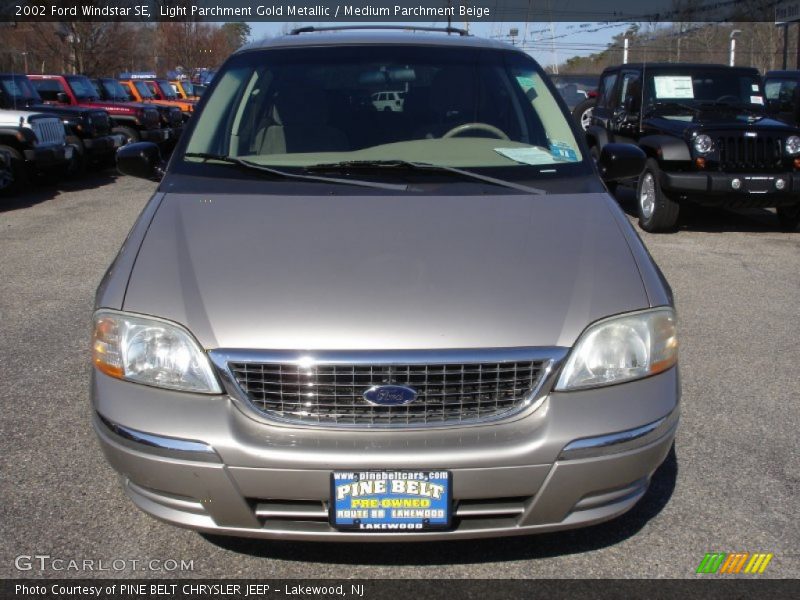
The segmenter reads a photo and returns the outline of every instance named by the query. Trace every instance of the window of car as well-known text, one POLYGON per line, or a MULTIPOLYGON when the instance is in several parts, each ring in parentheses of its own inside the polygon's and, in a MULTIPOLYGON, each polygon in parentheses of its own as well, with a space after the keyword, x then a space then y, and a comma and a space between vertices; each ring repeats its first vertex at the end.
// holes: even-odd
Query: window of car
POLYGON ((260 50, 235 55, 217 76, 218 84, 199 117, 185 152, 243 157, 263 165, 306 167, 330 162, 369 160, 404 160, 459 167, 528 169, 532 166, 545 166, 550 174, 580 163, 588 167, 567 117, 562 111, 543 72, 533 60, 520 52, 461 48, 436 48, 410 46, 378 46, 365 53, 361 47, 338 47, 260 50), (404 101, 389 112, 364 99, 395 100, 398 92, 379 91, 388 86, 403 89, 404 101))
POLYGON ((602 77, 598 90, 597 107, 612 108, 613 93, 618 76, 618 72, 611 72, 602 77))
POLYGON ((635 112, 640 105, 642 92, 639 72, 632 71, 624 72, 620 87, 619 100, 619 105, 630 109, 635 112))
POLYGON ((44 101, 57 101, 58 94, 65 91, 60 81, 56 79, 33 79, 32 82, 37 91, 44 101))
POLYGON ((768 102, 776 104, 780 110, 792 111, 795 100, 795 95, 797 88, 797 81, 789 79, 767 80, 764 85, 765 96, 768 102))
POLYGON ((725 106, 742 106, 750 110, 761 110, 765 104, 759 74, 754 71, 743 69, 713 68, 681 68, 677 66, 673 69, 660 69, 647 75, 644 92, 646 105, 655 106, 667 114, 680 112, 686 106, 701 109, 715 108, 719 109, 725 106))

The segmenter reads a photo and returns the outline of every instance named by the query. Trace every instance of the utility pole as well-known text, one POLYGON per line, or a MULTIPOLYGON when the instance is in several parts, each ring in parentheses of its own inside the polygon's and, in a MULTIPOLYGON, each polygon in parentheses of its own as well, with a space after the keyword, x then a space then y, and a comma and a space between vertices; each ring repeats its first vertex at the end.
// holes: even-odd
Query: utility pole
MULTIPOLYGON (((731 67, 735 66, 735 50, 736 40, 735 36, 741 32, 741 30, 735 29, 730 32, 730 59, 729 64, 731 67)), ((798 57, 800 61, 800 54, 799 52, 798 57)))
POLYGON ((789 23, 787 22, 782 24, 783 34, 783 40, 782 63, 782 69, 785 70, 787 69, 788 55, 788 33, 789 23))

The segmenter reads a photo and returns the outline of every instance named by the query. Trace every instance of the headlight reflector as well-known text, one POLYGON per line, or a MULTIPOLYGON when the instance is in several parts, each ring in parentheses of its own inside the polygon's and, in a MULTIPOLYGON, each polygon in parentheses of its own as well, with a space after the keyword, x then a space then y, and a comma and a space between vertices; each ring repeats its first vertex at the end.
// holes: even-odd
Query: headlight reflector
POLYGON ((705 154, 711 151, 713 147, 713 142, 710 136, 704 134, 700 134, 695 137, 694 142, 694 147, 696 151, 700 154, 705 154))
POLYGON ((795 155, 800 153, 800 136, 793 135, 786 138, 785 148, 786 152, 791 155, 795 155))
POLYGON ((188 331, 179 325, 158 319, 111 311, 100 310, 94 315, 93 362, 100 371, 112 377, 138 383, 169 389, 202 393, 218 394, 222 392, 206 355, 188 331))
POLYGON ((555 389, 561 391, 608 385, 638 379, 664 371, 677 363, 677 353, 676 320, 674 310, 668 307, 653 309, 604 319, 590 326, 582 333, 572 350, 562 371, 555 389))

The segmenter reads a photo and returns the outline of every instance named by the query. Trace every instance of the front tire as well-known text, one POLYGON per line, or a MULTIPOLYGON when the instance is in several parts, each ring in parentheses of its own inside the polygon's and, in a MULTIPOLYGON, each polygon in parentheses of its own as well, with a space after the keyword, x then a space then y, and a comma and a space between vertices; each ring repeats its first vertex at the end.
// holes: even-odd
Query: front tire
POLYGON ((660 169, 656 160, 651 158, 647 160, 645 168, 639 178, 636 190, 637 210, 640 228, 650 233, 670 231, 675 229, 678 221, 680 205, 668 195, 662 188, 660 182, 660 169))
POLYGON ((582 131, 586 131, 591 123, 591 118, 596 102, 595 98, 589 98, 577 104, 572 111, 572 115, 576 123, 582 131))
POLYGON ((29 180, 27 168, 22 154, 14 148, 9 146, 0 145, 0 151, 5 151, 11 156, 11 179, 4 187, 0 188, 0 197, 12 196, 22 191, 26 186, 29 180))
POLYGON ((800 223, 800 204, 790 206, 781 206, 776 209, 779 224, 782 231, 789 232, 794 232, 800 223))
POLYGON ((67 137, 67 143, 73 146, 73 155, 65 169, 65 176, 71 179, 79 177, 85 173, 86 167, 85 147, 80 139, 75 137, 67 137))
POLYGON ((112 133, 117 133, 121 134, 125 137, 125 141, 124 145, 131 143, 135 143, 140 141, 140 136, 138 132, 134 129, 129 127, 123 126, 117 126, 112 129, 112 133))

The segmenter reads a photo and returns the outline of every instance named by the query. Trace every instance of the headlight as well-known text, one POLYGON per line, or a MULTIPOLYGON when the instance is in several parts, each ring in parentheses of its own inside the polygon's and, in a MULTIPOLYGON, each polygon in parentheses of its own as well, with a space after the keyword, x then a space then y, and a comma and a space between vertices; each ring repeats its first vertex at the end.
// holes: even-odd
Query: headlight
POLYGON ((705 154, 711 151, 713 147, 713 142, 710 136, 704 134, 700 134, 694 138, 694 147, 697 152, 701 154, 705 154))
POLYGON ((162 320, 117 312, 102 310, 95 313, 93 341, 93 362, 100 371, 112 377, 168 389, 215 394, 222 392, 206 355, 189 332, 179 325, 162 320))
POLYGON ((676 320, 674 310, 667 306, 602 320, 588 327, 582 334, 572 350, 562 371, 555 389, 561 391, 608 385, 643 378, 667 370, 677 363, 676 320))
POLYGON ((795 155, 800 153, 800 136, 793 135, 786 138, 785 148, 786 152, 791 155, 795 155))

